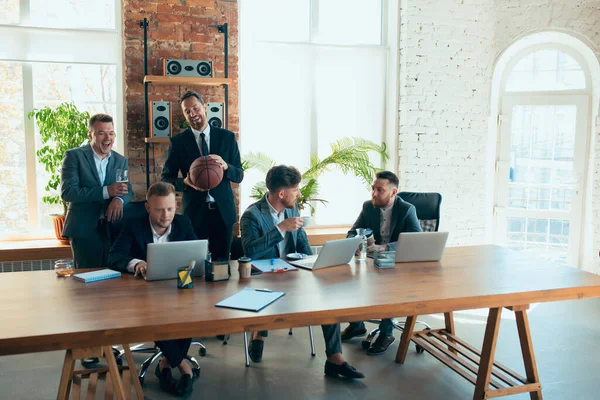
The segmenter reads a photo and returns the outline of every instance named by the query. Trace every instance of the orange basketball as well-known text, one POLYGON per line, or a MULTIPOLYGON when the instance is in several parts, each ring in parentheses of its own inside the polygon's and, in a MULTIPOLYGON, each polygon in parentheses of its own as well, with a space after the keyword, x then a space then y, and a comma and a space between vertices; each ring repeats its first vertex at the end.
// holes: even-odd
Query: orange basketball
POLYGON ((219 185, 223 178, 223 170, 219 164, 214 160, 207 156, 203 156, 198 158, 191 164, 189 172, 190 179, 193 185, 205 190, 212 189, 219 185))

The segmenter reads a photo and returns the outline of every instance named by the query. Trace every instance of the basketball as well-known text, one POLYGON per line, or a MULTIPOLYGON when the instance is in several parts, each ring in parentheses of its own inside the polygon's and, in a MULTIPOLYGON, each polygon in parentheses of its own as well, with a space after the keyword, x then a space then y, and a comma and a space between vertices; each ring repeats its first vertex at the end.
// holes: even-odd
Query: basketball
POLYGON ((223 170, 219 164, 214 160, 207 156, 203 156, 198 158, 191 164, 189 172, 189 177, 192 184, 197 187, 205 190, 212 189, 219 185, 223 178, 223 170))

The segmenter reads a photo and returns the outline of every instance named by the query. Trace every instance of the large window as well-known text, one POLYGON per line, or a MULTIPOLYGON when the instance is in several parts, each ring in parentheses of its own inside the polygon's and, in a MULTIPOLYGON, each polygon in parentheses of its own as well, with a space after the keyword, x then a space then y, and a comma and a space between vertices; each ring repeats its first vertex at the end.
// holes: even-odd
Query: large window
MULTIPOLYGON (((303 172, 309 165, 311 156, 326 157, 331 153, 330 144, 341 137, 359 137, 380 143, 385 139, 385 109, 388 50, 385 28, 385 2, 377 0, 367 2, 354 0, 301 0, 290 2, 272 0, 240 1, 240 39, 241 45, 240 76, 241 148, 242 154, 262 152, 278 163, 296 166, 303 172)), ((319 179, 320 188, 319 197, 328 200, 326 207, 318 204, 315 218, 318 225, 344 225, 353 223, 360 210, 362 202, 369 198, 369 190, 357 177, 344 175, 333 168, 319 179)), ((249 197, 254 183, 265 180, 264 174, 254 170, 247 171, 242 186, 241 211, 254 201, 249 197)), ((373 160, 374 164, 380 167, 380 160, 373 160)))
MULTIPOLYGON (((121 51, 120 29, 118 23, 120 0, 99 0, 91 1, 59 0, 50 2, 39 0, 0 0, 0 70, 0 116, 4 122, 0 128, 0 202, 0 239, 39 238, 53 237, 50 214, 62 212, 61 208, 42 203, 41 198, 47 194, 44 189, 48 176, 42 165, 37 163, 35 153, 41 146, 38 129, 26 116, 32 109, 57 105, 66 101, 72 102, 81 110, 88 110, 91 114, 101 112, 111 114, 116 120, 116 131, 122 133, 121 80, 121 51)), ((124 147, 122 137, 117 143, 116 149, 124 147)))

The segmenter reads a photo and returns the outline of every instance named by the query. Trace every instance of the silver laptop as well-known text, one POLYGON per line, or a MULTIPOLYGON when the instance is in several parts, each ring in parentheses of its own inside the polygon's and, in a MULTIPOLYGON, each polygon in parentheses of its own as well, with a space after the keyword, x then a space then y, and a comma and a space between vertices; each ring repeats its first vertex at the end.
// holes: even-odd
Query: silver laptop
POLYGON ((289 263, 295 266, 306 269, 313 270, 349 263, 358 247, 362 237, 356 236, 357 237, 328 241, 326 242, 317 256, 311 256, 298 261, 289 261, 289 263))
POLYGON ((438 261, 442 258, 447 240, 448 236, 448 232, 402 232, 399 236, 396 248, 395 262, 411 262, 438 261))
POLYGON ((148 267, 145 280, 149 281, 171 279, 175 279, 177 274, 176 270, 180 267, 187 266, 191 260, 196 261, 193 276, 198 277, 204 275, 204 266, 208 248, 208 240, 194 240, 190 241, 184 241, 161 243, 152 243, 147 245, 147 263, 148 267))

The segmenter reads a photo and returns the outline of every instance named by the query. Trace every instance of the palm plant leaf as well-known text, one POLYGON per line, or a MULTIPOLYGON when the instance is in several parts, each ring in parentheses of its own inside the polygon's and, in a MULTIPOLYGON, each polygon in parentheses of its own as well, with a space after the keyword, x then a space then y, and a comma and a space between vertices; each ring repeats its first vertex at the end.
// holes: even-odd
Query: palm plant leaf
POLYGON ((271 158, 263 153, 260 152, 256 153, 249 153, 243 157, 242 162, 242 168, 245 170, 255 168, 262 172, 266 174, 270 168, 276 165, 275 161, 271 158))

